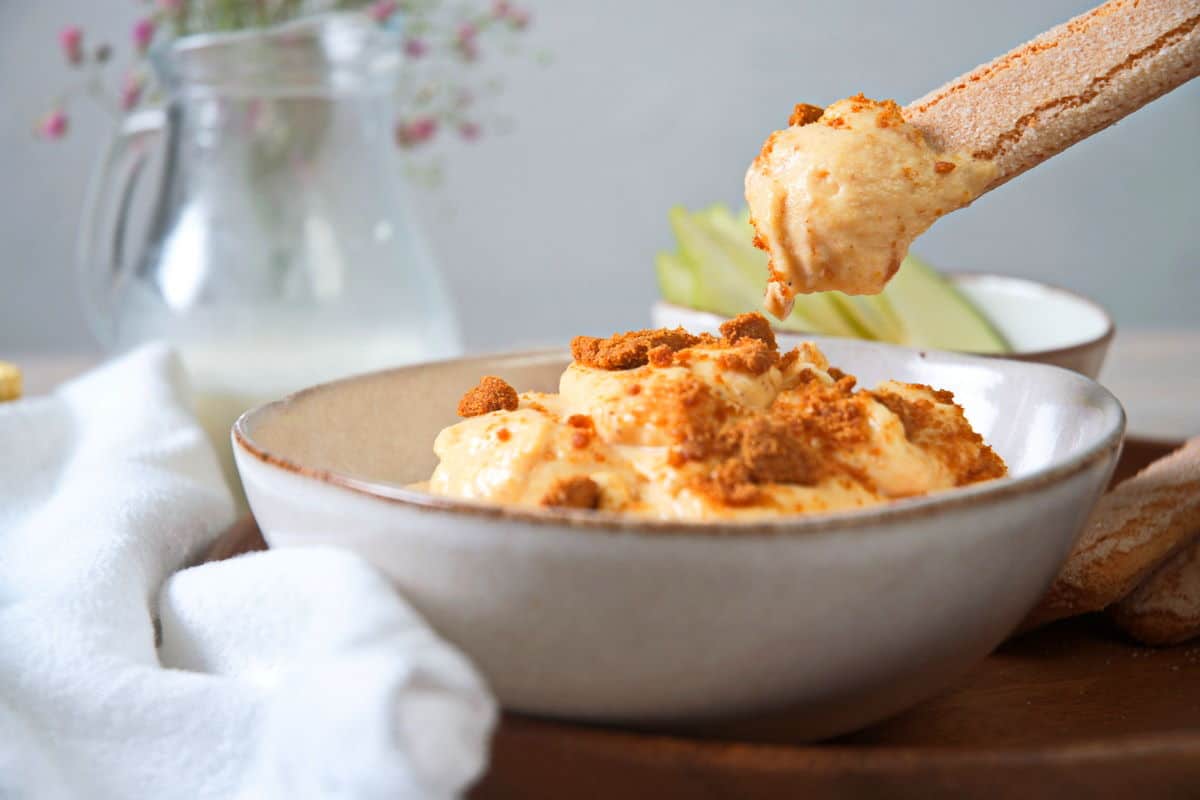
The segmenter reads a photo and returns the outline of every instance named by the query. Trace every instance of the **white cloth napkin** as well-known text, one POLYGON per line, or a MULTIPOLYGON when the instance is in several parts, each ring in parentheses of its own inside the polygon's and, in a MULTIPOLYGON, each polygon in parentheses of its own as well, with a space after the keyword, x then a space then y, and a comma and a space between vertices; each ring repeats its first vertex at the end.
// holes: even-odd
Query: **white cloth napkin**
POLYGON ((456 796, 481 773, 497 709, 482 680, 463 655, 438 638, 369 565, 350 553, 321 548, 265 552, 186 569, 234 516, 212 449, 188 411, 179 361, 165 346, 148 346, 64 386, 54 395, 0 405, 0 798, 439 798, 456 796))

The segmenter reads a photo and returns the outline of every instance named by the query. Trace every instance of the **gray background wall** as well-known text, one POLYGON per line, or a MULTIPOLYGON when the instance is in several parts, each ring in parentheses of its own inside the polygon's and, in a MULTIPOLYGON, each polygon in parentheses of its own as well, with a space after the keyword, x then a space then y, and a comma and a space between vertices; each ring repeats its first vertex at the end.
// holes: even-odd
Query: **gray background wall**
MULTIPOLYGON (((515 133, 456 150, 442 189, 419 195, 429 234, 459 307, 469 346, 490 348, 642 325, 654 296, 653 253, 671 243, 665 215, 671 204, 740 203, 742 173, 767 132, 782 124, 795 101, 826 103, 855 91, 907 101, 1093 4, 1088 0, 1022 0, 1018 2, 753 0, 645 1, 531 0, 537 18, 531 39, 556 53, 553 66, 511 69, 503 107, 517 121, 515 133), (522 297, 519 316, 505 306, 522 297)), ((1200 82, 1195 82, 948 218, 919 241, 917 251, 945 268, 992 270, 1042 278, 1083 291, 1110 306, 1123 326, 1200 326, 1200 82)), ((72 251, 84 180, 112 122, 97 110, 81 106, 70 142, 55 147, 33 141, 30 126, 67 75, 54 42, 57 29, 69 20, 122 43, 137 7, 129 0, 0 0, 0 351, 78 351, 93 348, 75 298, 72 251)))

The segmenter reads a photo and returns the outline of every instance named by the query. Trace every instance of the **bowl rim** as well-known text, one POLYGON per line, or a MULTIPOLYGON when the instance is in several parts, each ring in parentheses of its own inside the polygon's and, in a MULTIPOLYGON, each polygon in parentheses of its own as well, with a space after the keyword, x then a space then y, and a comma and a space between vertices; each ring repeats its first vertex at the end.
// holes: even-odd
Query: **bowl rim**
MULTIPOLYGON (((956 285, 989 281, 1005 283, 1050 294, 1062 295, 1069 300, 1088 307, 1102 318, 1105 326, 1100 334, 1075 343, 1051 348, 1015 350, 1003 353, 985 353, 967 350, 942 350, 945 352, 1024 361, 1035 361, 1068 357, 1098 346, 1107 346, 1114 337, 1116 328, 1115 320, 1107 308, 1098 302, 1076 291, 1054 284, 1029 278, 985 271, 953 270, 939 273, 956 285)), ((697 314, 706 314, 718 319, 730 319, 728 315, 674 303, 659 297, 654 304, 697 314)), ((776 334, 793 337, 815 336, 834 339, 857 339, 832 334, 786 330, 773 325, 776 334)), ((868 339, 858 339, 862 341, 873 341, 868 339)))
MULTIPOLYGON (((398 373, 415 372, 435 366, 476 362, 481 370, 497 369, 481 365, 499 360, 571 360, 565 349, 555 347, 464 356, 363 373, 312 386, 242 413, 230 430, 235 449, 271 468, 416 511, 459 518, 471 517, 555 527, 567 526, 603 532, 652 536, 699 535, 744 538, 853 530, 890 522, 909 521, 972 505, 994 505, 1069 479, 1100 461, 1111 458, 1113 464, 1123 442, 1127 414, 1115 396, 1096 381, 1070 370, 1040 363, 1014 362, 1021 370, 1055 373, 1088 389, 1114 417, 1114 423, 1097 440, 1069 458, 1044 466, 1020 477, 1007 477, 863 508, 832 512, 740 520, 688 521, 647 518, 614 512, 510 506, 436 495, 397 484, 374 481, 299 463, 255 443, 250 427, 261 417, 277 412, 311 393, 333 390, 337 386, 398 373)), ((931 351, 852 339, 871 346, 955 362, 992 369, 999 368, 994 359, 945 351, 931 351)))
MULTIPOLYGON (((950 271, 943 274, 957 284, 989 281, 1022 286, 1048 294, 1063 296, 1069 300, 1088 307, 1103 320, 1104 327, 1100 334, 1070 345, 1032 350, 1014 350, 1008 353, 987 354, 975 353, 999 358, 1032 359, 1063 356, 1101 345, 1107 345, 1115 335, 1116 324, 1112 315, 1104 305, 1078 292, 1055 284, 1028 278, 981 271, 950 271)), ((951 351, 969 353, 971 351, 951 351)))

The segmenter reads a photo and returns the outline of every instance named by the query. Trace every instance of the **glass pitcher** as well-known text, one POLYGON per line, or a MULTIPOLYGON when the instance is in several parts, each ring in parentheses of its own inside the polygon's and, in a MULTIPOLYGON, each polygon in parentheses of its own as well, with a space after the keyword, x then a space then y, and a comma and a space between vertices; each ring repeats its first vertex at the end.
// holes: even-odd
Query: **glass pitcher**
POLYGON ((411 212, 392 135, 394 88, 404 61, 396 35, 355 14, 336 12, 265 30, 184 37, 151 56, 167 98, 164 108, 131 114, 99 167, 89 194, 79 249, 85 304, 97 336, 106 347, 119 351, 150 339, 165 339, 179 349, 190 377, 197 412, 223 458, 231 486, 237 487, 229 445, 230 424, 246 408, 317 382, 360 371, 455 354, 460 348, 457 327, 438 275, 411 212), (151 177, 158 166, 155 188, 134 192, 140 175, 151 177), (134 209, 142 199, 139 231, 134 209))

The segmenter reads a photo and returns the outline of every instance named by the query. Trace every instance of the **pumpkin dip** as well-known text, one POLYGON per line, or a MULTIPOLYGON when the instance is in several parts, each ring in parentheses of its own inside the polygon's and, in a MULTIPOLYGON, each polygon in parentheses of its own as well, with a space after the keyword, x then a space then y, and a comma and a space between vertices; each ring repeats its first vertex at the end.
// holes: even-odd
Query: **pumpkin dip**
POLYGON ((746 173, 745 192, 756 234, 755 244, 770 255, 766 309, 782 320, 791 312, 794 294, 833 290, 854 294, 878 294, 898 268, 912 241, 944 214, 967 205, 981 194, 998 173, 994 163, 967 155, 935 151, 917 128, 906 122, 894 101, 875 101, 859 95, 835 103, 825 109, 803 104, 796 106, 786 129, 772 133, 746 173))
POLYGON ((424 489, 436 494, 515 505, 600 509, 675 520, 778 516, 851 509, 1004 476, 1006 465, 972 429, 950 393, 925 386, 888 381, 871 390, 857 389, 855 379, 832 366, 812 343, 781 353, 765 317, 746 313, 721 326, 721 337, 690 334, 682 329, 633 331, 608 338, 576 337, 572 343, 573 361, 560 378, 559 393, 518 392, 498 377, 486 376, 458 404, 464 420, 439 432, 433 448, 441 460, 424 489))

